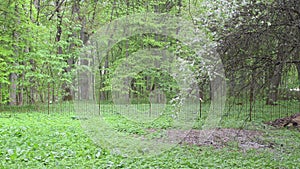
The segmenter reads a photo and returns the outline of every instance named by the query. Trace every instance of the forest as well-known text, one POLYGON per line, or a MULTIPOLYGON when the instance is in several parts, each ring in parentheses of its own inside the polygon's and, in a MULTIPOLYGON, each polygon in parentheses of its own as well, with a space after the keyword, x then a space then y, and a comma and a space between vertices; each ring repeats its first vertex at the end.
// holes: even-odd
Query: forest
POLYGON ((300 153, 292 151, 300 147, 300 4, 298 0, 220 0, 216 1, 204 0, 1 0, 0 5, 0 163, 0 168, 176 168, 296 168, 300 160, 300 153))
MULTIPOLYGON (((230 95, 234 96, 237 92, 244 91, 252 85, 255 95, 261 96, 266 100, 266 104, 274 104, 281 96, 293 99, 299 99, 298 92, 291 89, 298 89, 300 77, 299 48, 299 4, 295 1, 283 1, 269 2, 251 1, 246 6, 239 2, 218 2, 210 3, 203 1, 186 2, 182 1, 109 1, 41 1, 33 0, 29 1, 1 1, 1 44, 0 105, 18 105, 52 102, 73 100, 78 92, 72 80, 81 65, 91 66, 97 56, 80 56, 82 48, 89 43, 89 38, 102 26, 117 18, 128 15, 145 12, 162 13, 169 13, 189 20, 208 34, 209 39, 218 43, 217 49, 223 63, 230 95)), ((101 90, 101 99, 110 100, 109 82, 111 78, 110 74, 116 66, 118 60, 127 56, 142 48, 164 48, 168 45, 168 50, 183 58, 197 61, 193 68, 201 67, 199 62, 187 47, 183 49, 184 44, 176 43, 176 39, 167 38, 162 35, 146 34, 139 36, 131 37, 116 44, 104 57, 99 64, 100 73, 98 79, 89 76, 86 83, 97 81, 97 90, 101 90)), ((151 88, 150 77, 160 76, 152 71, 142 73, 135 80, 148 76, 148 79, 132 86, 132 90, 140 93, 151 88)), ((204 93, 209 94, 207 86, 209 82, 201 79, 198 84, 204 93)), ((163 81, 155 83, 167 83, 163 81)))

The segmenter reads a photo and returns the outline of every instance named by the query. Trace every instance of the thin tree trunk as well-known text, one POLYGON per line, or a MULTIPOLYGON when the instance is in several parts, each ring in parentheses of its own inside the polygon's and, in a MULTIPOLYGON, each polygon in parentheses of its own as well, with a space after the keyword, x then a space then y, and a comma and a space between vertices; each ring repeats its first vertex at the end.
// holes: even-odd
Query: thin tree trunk
POLYGON ((17 105, 22 106, 23 104, 23 86, 18 93, 18 100, 17 105))
MULTIPOLYGON (((22 104, 23 106, 23 86, 21 83, 18 87, 17 100, 17 105, 21 106, 22 104)), ((20 78, 20 80, 21 78, 23 82, 24 78, 24 72, 23 72, 20 78)))
MULTIPOLYGON (((35 90, 34 83, 35 85, 34 77, 30 77, 29 81, 30 83, 30 89, 29 100, 29 104, 34 104, 35 102, 35 90)), ((32 66, 31 71, 34 72, 35 72, 36 69, 34 60, 32 59, 31 58, 30 63, 32 66)))
POLYGON ((299 86, 298 86, 300 90, 300 63, 297 63, 296 66, 297 67, 298 79, 299 86))
POLYGON ((10 76, 10 84, 11 82, 10 87, 10 98, 9 105, 16 105, 17 101, 17 74, 15 73, 11 73, 10 76))
POLYGON ((1 106, 3 101, 2 96, 2 84, 0 82, 0 106, 1 106))

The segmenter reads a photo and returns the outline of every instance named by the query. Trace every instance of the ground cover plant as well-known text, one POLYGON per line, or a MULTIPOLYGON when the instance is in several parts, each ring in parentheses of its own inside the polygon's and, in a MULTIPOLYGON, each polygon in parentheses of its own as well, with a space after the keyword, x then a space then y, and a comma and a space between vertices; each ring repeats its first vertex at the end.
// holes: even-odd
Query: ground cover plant
POLYGON ((167 136, 164 140, 170 140, 175 139, 179 135, 186 134, 185 138, 171 149, 155 156, 126 157, 113 153, 105 148, 105 145, 96 144, 83 129, 80 124, 82 120, 74 118, 78 114, 68 113, 61 114, 55 113, 50 114, 37 112, 23 113, 19 113, 1 112, 0 137, 0 168, 297 168, 300 161, 300 152, 295 150, 300 149, 300 132, 295 129, 277 129, 263 123, 259 120, 251 122, 232 117, 221 119, 220 128, 215 131, 210 139, 210 142, 201 142, 201 130, 196 126, 189 133, 185 133, 170 127, 166 121, 159 121, 150 125, 140 125, 137 123, 131 122, 124 118, 119 114, 110 114, 107 120, 114 128, 120 132, 130 135, 137 135, 153 139, 161 139, 161 135, 167 136))
POLYGON ((300 79, 300 26, 300 0, 224 0, 220 1, 204 0, 128 0, 124 1, 116 0, 0 0, 0 168, 138 168, 299 168, 300 79))

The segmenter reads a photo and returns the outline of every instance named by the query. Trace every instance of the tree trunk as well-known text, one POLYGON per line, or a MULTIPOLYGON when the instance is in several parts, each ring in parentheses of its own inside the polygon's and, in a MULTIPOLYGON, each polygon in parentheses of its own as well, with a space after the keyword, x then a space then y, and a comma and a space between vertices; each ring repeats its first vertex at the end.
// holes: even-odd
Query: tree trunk
POLYGON ((9 95, 10 93, 10 98, 9 105, 16 105, 17 101, 17 74, 15 73, 11 73, 10 76, 10 90, 9 95))
MULTIPOLYGON (((78 89, 80 89, 79 93, 80 97, 79 98, 84 100, 88 100, 90 98, 89 93, 90 95, 90 89, 89 91, 90 87, 89 78, 89 74, 86 70, 82 72, 80 72, 79 83, 80 88, 78 89)), ((87 66, 89 65, 89 61, 86 59, 80 59, 80 65, 84 65, 87 66)))
POLYGON ((23 104, 23 88, 21 88, 18 92, 18 100, 17 105, 22 106, 23 104))
POLYGON ((274 69, 273 75, 269 81, 270 83, 268 95, 266 104, 269 105, 276 105, 276 102, 278 98, 278 88, 281 80, 283 68, 285 64, 287 58, 284 50, 282 49, 285 47, 280 46, 279 49, 279 51, 277 55, 277 62, 274 69))
MULTIPOLYGON (((62 28, 63 16, 62 16, 60 8, 62 4, 65 1, 60 2, 60 0, 57 0, 56 3, 56 15, 58 20, 56 36, 55 40, 57 43, 61 41, 62 32, 62 28)), ((65 81, 62 86, 63 90, 64 90, 63 101, 69 101, 73 99, 71 91, 71 89, 67 83, 65 81)), ((57 54, 59 55, 63 54, 63 50, 61 46, 58 46, 57 50, 57 54)), ((73 60, 69 58, 67 61, 68 65, 72 65, 73 64, 73 60)), ((70 72, 71 68, 70 67, 66 67, 68 68, 65 68, 64 73, 66 73, 70 72)))
MULTIPOLYGON (((81 81, 80 89, 81 99, 88 100, 91 98, 90 93, 91 86, 90 85, 90 74, 87 70, 83 72, 82 72, 80 76, 80 83, 81 81)), ((89 38, 89 36, 87 32, 85 30, 86 22, 84 18, 79 17, 80 21, 81 21, 82 25, 80 32, 80 39, 82 40, 83 44, 86 44, 89 38)), ((93 57, 90 55, 86 54, 85 57, 87 58, 84 58, 80 59, 80 65, 89 66, 89 61, 87 57, 93 57)), ((79 16, 80 16, 79 11, 79 6, 77 11, 79 16)))
MULTIPOLYGON (((19 84, 17 94, 17 104, 18 106, 22 106, 23 104, 23 89, 24 89, 22 84, 19 84)), ((23 82, 24 80, 24 72, 23 72, 20 78, 23 82)))
POLYGON ((296 63, 295 65, 296 65, 298 77, 298 84, 299 84, 298 88, 300 89, 300 63, 296 63))
MULTIPOLYGON (((10 89, 9 93, 10 97, 9 101, 9 105, 16 105, 17 103, 17 79, 18 77, 16 73, 12 72, 12 74, 11 72, 9 76, 10 82, 10 89)), ((12 37, 14 40, 17 45, 18 40, 18 36, 19 37, 17 32, 15 31, 13 31, 12 37)), ((18 55, 17 57, 18 50, 16 45, 13 45, 15 56, 17 59, 18 55)), ((18 10, 17 3, 15 6, 15 10, 17 17, 18 17, 18 10)), ((15 63, 13 63, 13 66, 15 67, 18 65, 15 63)), ((20 24, 20 19, 18 18, 18 23, 20 24)))
MULTIPOLYGON (((29 104, 34 104, 35 102, 35 88, 34 86, 35 82, 34 77, 30 77, 29 81, 30 83, 30 89, 29 100, 29 104)), ((30 63, 32 66, 31 71, 34 72, 35 72, 36 69, 34 60, 32 59, 31 58, 30 63)))

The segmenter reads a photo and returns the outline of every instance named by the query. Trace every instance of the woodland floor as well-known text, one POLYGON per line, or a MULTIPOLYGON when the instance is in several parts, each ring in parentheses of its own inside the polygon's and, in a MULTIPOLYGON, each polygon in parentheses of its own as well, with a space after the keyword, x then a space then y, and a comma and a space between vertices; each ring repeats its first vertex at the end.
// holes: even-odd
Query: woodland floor
POLYGON ((56 114, 28 113, 1 113, 0 118, 0 168, 8 169, 13 168, 127 168, 298 168, 300 161, 300 151, 294 151, 300 149, 300 135, 296 123, 299 115, 295 115, 274 120, 265 124, 260 121, 244 122, 236 119, 228 120, 223 123, 221 128, 212 130, 203 130, 196 128, 190 130, 186 130, 175 128, 164 128, 164 124, 161 128, 155 126, 140 128, 141 126, 132 124, 117 118, 118 116, 111 117, 112 124, 119 124, 119 127, 126 129, 121 131, 131 135, 131 134, 148 139, 156 139, 161 142, 180 144, 156 156, 142 156, 138 158, 125 157, 111 153, 104 145, 96 144, 86 133, 82 128, 81 121, 73 118, 74 114, 56 114))

